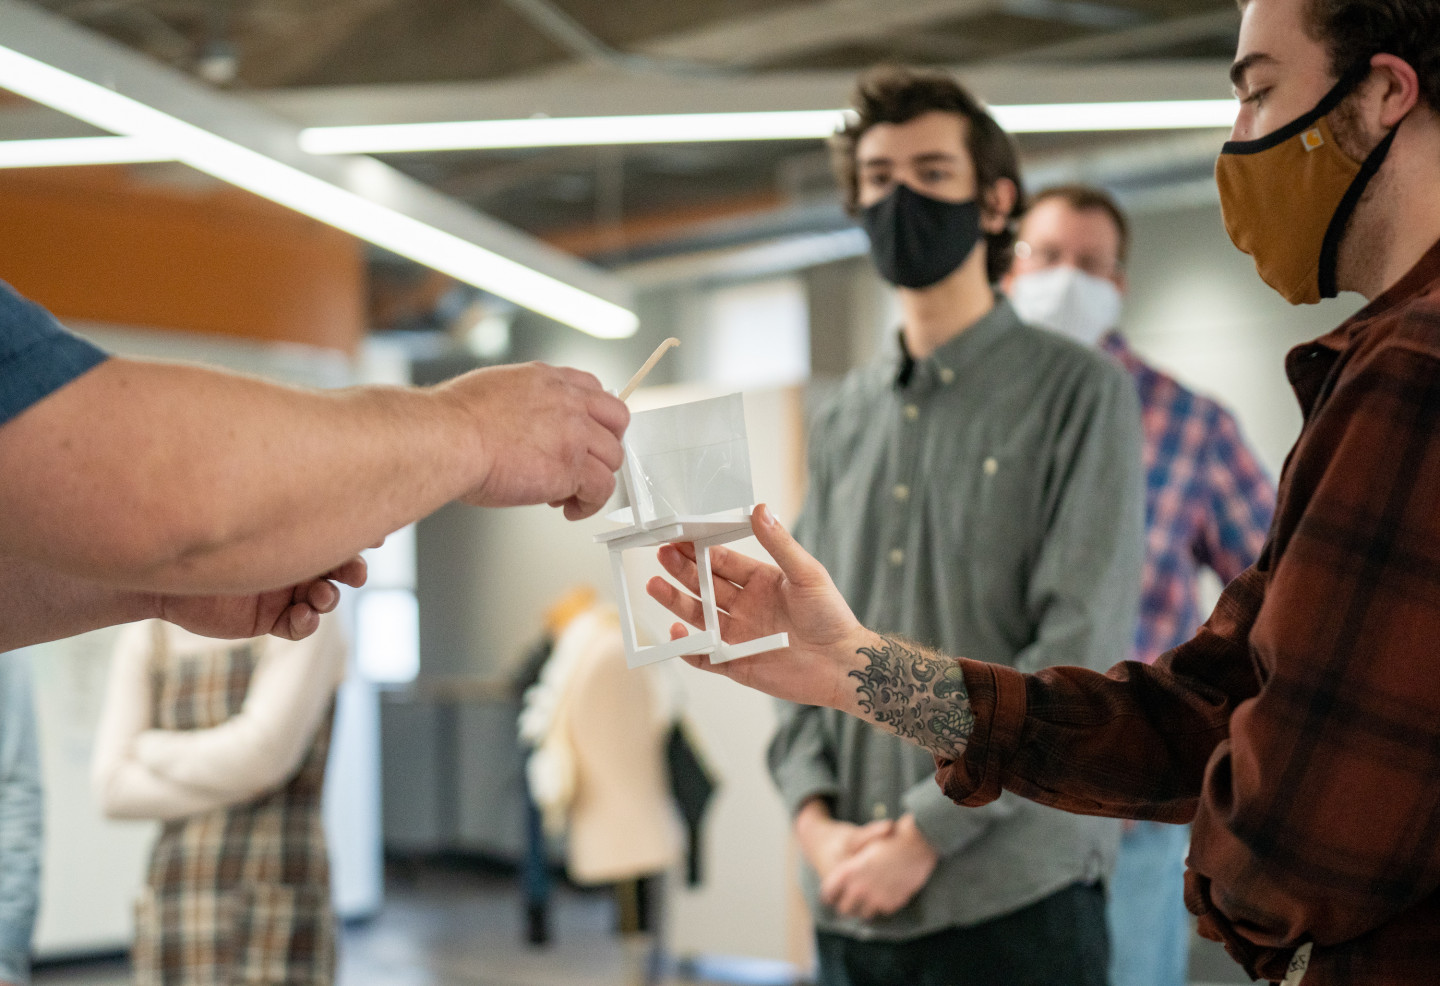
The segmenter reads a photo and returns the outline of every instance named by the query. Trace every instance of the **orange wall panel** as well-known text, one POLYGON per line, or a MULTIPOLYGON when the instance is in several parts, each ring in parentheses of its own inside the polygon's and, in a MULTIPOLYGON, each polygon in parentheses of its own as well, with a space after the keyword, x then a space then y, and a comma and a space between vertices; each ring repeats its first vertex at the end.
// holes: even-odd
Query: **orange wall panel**
MULTIPOLYGON (((301 343, 352 352, 365 332, 365 270, 361 245, 352 237, 246 192, 200 178, 183 184, 146 178, 146 170, 107 167, 0 171, 0 278, 64 319, 301 343)), ((157 174, 175 176, 176 165, 157 174)))

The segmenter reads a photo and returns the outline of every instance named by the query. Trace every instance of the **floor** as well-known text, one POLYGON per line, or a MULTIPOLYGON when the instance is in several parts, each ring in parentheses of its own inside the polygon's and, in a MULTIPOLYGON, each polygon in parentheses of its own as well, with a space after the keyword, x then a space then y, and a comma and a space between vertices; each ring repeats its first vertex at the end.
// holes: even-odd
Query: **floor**
MULTIPOLYGON (((524 944, 525 923, 514 878, 468 867, 392 867, 387 873, 387 904, 377 919, 344 928, 340 951, 339 986, 570 986, 581 983, 603 986, 630 986, 645 955, 628 955, 613 931, 614 907, 610 895, 557 886, 552 913, 552 943, 540 949, 524 944)), ((127 963, 121 958, 46 966, 35 970, 35 986, 121 986, 129 982, 127 963)))
MULTIPOLYGON (((558 886, 552 913, 553 943, 542 949, 523 944, 524 920, 513 878, 473 868, 409 866, 391 868, 387 875, 387 906, 376 919, 344 929, 337 986, 612 986, 631 986, 642 956, 628 955, 613 932, 614 908, 607 895, 558 886)), ((35 986, 124 986, 130 981, 123 958, 37 968, 35 986)), ((1250 982, 1217 944, 1196 939, 1191 961, 1192 986, 1228 986, 1250 982)), ((723 981, 687 975, 682 982, 693 984, 723 981)), ((756 978, 726 976, 725 981, 759 983, 756 978)))

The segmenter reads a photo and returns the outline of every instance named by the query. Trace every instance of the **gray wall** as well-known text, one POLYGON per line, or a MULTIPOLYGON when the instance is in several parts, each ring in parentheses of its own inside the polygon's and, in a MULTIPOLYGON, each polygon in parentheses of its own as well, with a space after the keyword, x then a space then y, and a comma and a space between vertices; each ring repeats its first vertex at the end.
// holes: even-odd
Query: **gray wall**
POLYGON ((1260 281, 1250 259, 1231 246, 1216 206, 1146 214, 1134 217, 1134 239, 1129 266, 1130 291, 1123 326, 1133 344, 1143 355, 1194 388, 1225 401, 1237 414, 1244 430, 1275 475, 1299 432, 1300 413, 1283 371, 1284 354, 1293 346, 1329 331, 1360 307, 1364 300, 1352 294, 1314 306, 1291 306, 1260 281))

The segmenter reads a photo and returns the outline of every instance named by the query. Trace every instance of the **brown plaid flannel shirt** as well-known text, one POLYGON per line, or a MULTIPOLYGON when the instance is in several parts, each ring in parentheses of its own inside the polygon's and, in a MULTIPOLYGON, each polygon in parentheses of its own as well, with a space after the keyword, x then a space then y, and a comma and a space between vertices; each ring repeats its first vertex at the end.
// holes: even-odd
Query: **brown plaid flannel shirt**
POLYGON ((1197 637, 1162 656, 1153 666, 1124 662, 1105 674, 1062 666, 1028 675, 984 662, 962 661, 976 715, 976 730, 962 760, 939 760, 938 780, 950 798, 970 806, 988 803, 1004 789, 1074 812, 1194 823, 1185 898, 1205 935, 1222 941, 1253 976, 1281 980, 1298 945, 1314 943, 1304 986, 1392 986, 1440 983, 1440 248, 1438 242, 1405 277, 1337 330, 1288 354, 1286 368, 1306 421, 1286 464, 1270 539, 1256 565, 1231 583, 1197 637))

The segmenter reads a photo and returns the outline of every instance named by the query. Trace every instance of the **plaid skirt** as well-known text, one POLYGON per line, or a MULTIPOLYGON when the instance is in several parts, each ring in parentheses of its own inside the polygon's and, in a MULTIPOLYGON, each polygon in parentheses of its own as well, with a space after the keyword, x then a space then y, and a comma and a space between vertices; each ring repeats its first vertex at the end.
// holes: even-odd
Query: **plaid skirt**
MULTIPOLYGON (((334 981, 335 931, 330 899, 328 862, 321 818, 321 793, 333 713, 332 705, 297 772, 285 785, 256 800, 166 823, 153 850, 146 888, 136 904, 133 965, 136 986, 328 986, 334 981)), ((152 722, 162 729, 209 729, 239 712, 263 642, 218 646, 200 656, 171 657, 159 643, 152 667, 152 722)))

